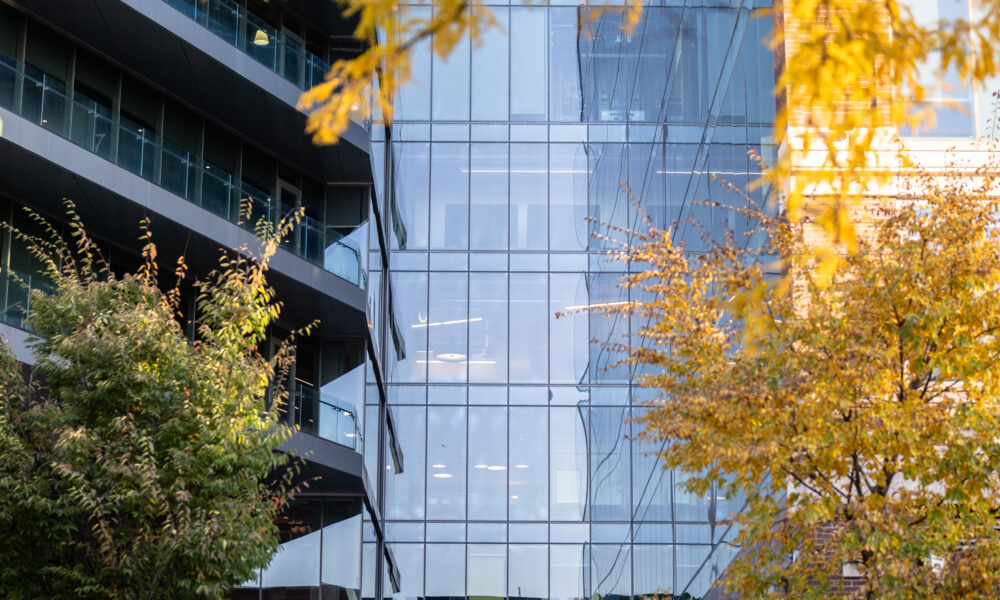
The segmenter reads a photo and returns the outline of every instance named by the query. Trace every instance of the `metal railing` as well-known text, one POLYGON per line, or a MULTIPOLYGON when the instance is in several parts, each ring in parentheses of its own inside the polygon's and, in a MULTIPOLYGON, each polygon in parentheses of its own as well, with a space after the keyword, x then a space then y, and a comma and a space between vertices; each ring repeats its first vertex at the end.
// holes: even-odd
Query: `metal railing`
MULTIPOLYGON (((71 94, 63 83, 21 61, 0 53, 0 105, 172 193, 221 217, 250 229, 262 218, 275 224, 288 213, 267 193, 173 143, 147 128, 113 111, 107 106, 78 92, 71 94), (251 219, 241 220, 241 200, 251 204, 251 219)), ((309 216, 305 216, 283 245, 286 249, 352 283, 364 287, 366 282, 360 245, 353 239, 309 216)))

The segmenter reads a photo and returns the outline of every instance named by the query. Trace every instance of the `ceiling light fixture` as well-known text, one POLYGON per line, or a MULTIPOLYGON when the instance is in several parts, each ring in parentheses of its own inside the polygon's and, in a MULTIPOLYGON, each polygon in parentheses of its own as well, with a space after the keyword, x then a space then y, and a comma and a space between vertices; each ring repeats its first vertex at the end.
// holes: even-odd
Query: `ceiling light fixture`
POLYGON ((257 46, 266 46, 270 44, 270 40, 268 34, 262 29, 258 29, 255 34, 253 40, 253 44, 257 46))
POLYGON ((453 477, 452 476, 452 474, 448 473, 436 473, 432 475, 435 478, 445 479, 453 477))
POLYGON ((516 467, 514 468, 520 469, 524 469, 529 468, 529 465, 525 464, 519 464, 514 466, 516 467))
POLYGON ((436 355, 436 358, 445 361, 451 362, 460 361, 466 358, 466 354, 456 353, 441 353, 436 355))
POLYGON ((499 471, 506 470, 506 466, 498 465, 492 465, 487 467, 488 470, 493 471, 499 471))
POLYGON ((474 468, 479 469, 487 469, 488 467, 488 465, 484 464, 478 464, 474 465, 474 468))
POLYGON ((432 467, 437 469, 441 469, 446 468, 446 465, 442 464, 433 464, 432 467))

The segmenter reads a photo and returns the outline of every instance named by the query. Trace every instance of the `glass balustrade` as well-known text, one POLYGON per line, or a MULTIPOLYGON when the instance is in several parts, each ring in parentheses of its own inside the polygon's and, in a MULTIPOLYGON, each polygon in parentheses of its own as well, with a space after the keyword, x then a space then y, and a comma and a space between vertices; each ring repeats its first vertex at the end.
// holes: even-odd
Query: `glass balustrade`
MULTIPOLYGON (((110 107, 77 92, 72 98, 65 85, 40 71, 4 55, 0 55, 0 105, 192 203, 234 223, 240 223, 250 229, 262 218, 274 224, 284 215, 270 194, 240 180, 226 170, 200 158, 145 127, 113 112, 110 107), (244 223, 240 215, 241 199, 250 203, 251 219, 244 223)), ((366 283, 360 241, 368 238, 366 225, 346 235, 310 216, 306 215, 284 245, 286 249, 352 283, 364 287, 366 283)))
POLYGON ((30 291, 37 288, 45 293, 52 293, 55 289, 52 283, 42 276, 26 274, 9 269, 5 269, 0 275, 0 320, 16 327, 25 328, 25 323, 31 303, 30 291))
POLYGON ((300 431, 314 435, 360 452, 362 451, 362 438, 357 422, 355 408, 351 405, 311 387, 296 382, 290 390, 287 405, 284 411, 285 422, 289 425, 298 427, 300 431))
MULTIPOLYGON (((323 82, 331 67, 330 63, 307 50, 301 41, 277 29, 233 0, 163 0, 168 4, 208 29, 213 33, 303 90, 307 90, 323 82)), ((371 122, 363 118, 360 110, 351 114, 351 120, 367 129, 371 122)))

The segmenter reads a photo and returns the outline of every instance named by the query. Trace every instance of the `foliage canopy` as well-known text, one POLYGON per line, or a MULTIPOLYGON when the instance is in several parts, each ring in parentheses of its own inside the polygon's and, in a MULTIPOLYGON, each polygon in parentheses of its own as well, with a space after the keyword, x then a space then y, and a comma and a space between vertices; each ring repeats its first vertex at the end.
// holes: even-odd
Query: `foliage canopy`
POLYGON ((740 551, 724 581, 743 598, 829 598, 845 563, 857 564, 870 598, 994 598, 1000 586, 1000 340, 1000 306, 994 297, 1000 283, 1000 232, 997 228, 998 165, 992 164, 970 177, 942 179, 925 174, 914 181, 915 200, 886 200, 828 282, 818 283, 807 227, 748 208, 766 236, 765 253, 783 257, 784 278, 756 258, 760 249, 730 238, 702 255, 687 254, 668 230, 650 229, 636 246, 624 248, 620 258, 651 267, 622 281, 641 300, 600 310, 641 317, 646 323, 626 360, 640 370, 639 383, 661 393, 645 418, 644 438, 667 442, 660 455, 667 466, 689 472, 688 489, 704 495, 714 484, 733 498, 746 498, 746 511, 732 517, 740 526, 740 551))
POLYGON ((8 599, 60 598, 219 598, 267 564, 279 544, 273 518, 289 496, 284 482, 265 484, 265 477, 286 468, 287 454, 275 452, 289 432, 265 406, 270 385, 279 380, 291 357, 287 347, 272 361, 257 350, 280 307, 266 281, 267 261, 276 249, 278 237, 267 232, 258 257, 222 256, 219 268, 197 283, 196 341, 190 341, 181 324, 179 308, 184 265, 178 262, 176 287, 165 293, 157 285, 156 248, 146 233, 145 264, 138 273, 119 276, 111 273, 71 209, 73 243, 65 243, 49 225, 50 238, 25 240, 45 263, 57 293, 32 292, 29 343, 38 359, 26 377, 6 343, 0 352, 0 532, 0 595, 8 599))

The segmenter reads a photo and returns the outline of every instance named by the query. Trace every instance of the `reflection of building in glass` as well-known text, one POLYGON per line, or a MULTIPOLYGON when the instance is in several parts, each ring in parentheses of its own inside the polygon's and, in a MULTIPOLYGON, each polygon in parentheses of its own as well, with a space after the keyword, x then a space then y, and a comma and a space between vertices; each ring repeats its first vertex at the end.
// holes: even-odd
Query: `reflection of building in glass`
MULTIPOLYGON (((751 14, 761 3, 731 1, 648 8, 633 34, 622 33, 616 9, 593 20, 581 6, 493 6, 502 28, 487 32, 480 47, 462 46, 445 61, 432 56, 425 45, 413 57, 414 82, 399 95, 392 130, 373 129, 376 185, 392 222, 384 224, 390 263, 371 273, 371 282, 388 280, 390 326, 383 328, 387 393, 406 467, 387 478, 383 498, 388 538, 403 580, 399 598, 482 596, 532 598, 632 597, 660 592, 701 597, 731 557, 721 542, 730 533, 717 522, 739 507, 739 499, 691 496, 680 489, 680 475, 662 470, 648 448, 630 440, 642 393, 629 385, 630 374, 600 342, 626 340, 640 323, 585 314, 555 319, 555 311, 630 299, 617 285, 623 265, 606 262, 587 217, 619 226, 639 226, 638 214, 623 183, 659 226, 695 217, 713 234, 747 227, 735 214, 694 204, 707 198, 730 204, 737 199, 709 181, 714 172, 746 190, 755 168, 746 151, 767 153, 773 114, 774 60, 764 43, 772 23, 751 14)), ((703 244, 696 227, 684 224, 678 233, 694 252, 703 244)), ((404 12, 426 15, 427 7, 409 6, 404 12)), ((362 595, 372 597, 375 590, 366 580, 362 595)), ((369 472, 376 470, 377 459, 368 453, 369 472)))

